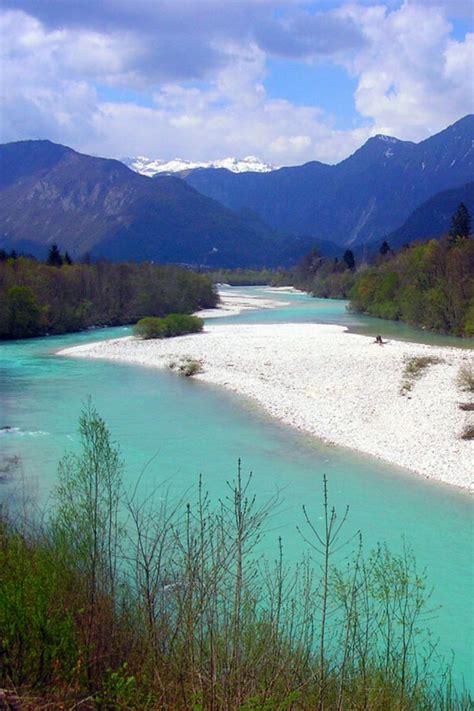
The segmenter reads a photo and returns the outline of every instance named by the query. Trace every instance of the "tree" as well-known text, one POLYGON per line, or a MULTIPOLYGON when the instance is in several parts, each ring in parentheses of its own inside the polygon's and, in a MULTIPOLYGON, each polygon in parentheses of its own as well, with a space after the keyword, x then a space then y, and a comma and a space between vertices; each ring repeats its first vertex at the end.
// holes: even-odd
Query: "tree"
POLYGON ((453 242, 460 238, 466 238, 469 236, 471 229, 471 218, 469 212, 463 202, 461 202, 452 217, 451 227, 449 233, 450 241, 453 242))
POLYGON ((350 249, 349 249, 344 252, 343 259, 348 269, 354 269, 355 267, 355 259, 353 253, 350 249))
POLYGON ((119 522, 119 507, 122 496, 122 477, 123 465, 118 447, 114 444, 104 421, 89 401, 81 413, 79 424, 81 452, 67 454, 59 464, 57 485, 55 495, 57 505, 51 523, 57 549, 63 557, 65 566, 71 570, 75 565, 81 572, 81 583, 87 604, 82 614, 83 631, 86 654, 86 670, 90 686, 95 675, 99 673, 104 660, 100 658, 100 651, 105 645, 104 632, 110 633, 110 629, 105 629, 104 621, 107 617, 109 601, 115 602, 118 567, 118 552, 123 531, 119 522))
POLYGON ((379 251, 382 256, 386 256, 388 253, 392 251, 389 245, 386 241, 383 241, 382 245, 380 247, 379 251))
POLYGON ((72 264, 72 260, 67 250, 64 255, 64 259, 63 260, 64 264, 69 265, 70 265, 72 264))
POLYGON ((46 263, 50 266, 59 267, 63 266, 63 259, 57 245, 53 244, 49 249, 46 263))
POLYGON ((299 265, 301 272, 306 275, 314 275, 318 270, 321 266, 324 260, 319 251, 315 246, 309 253, 304 256, 299 265))
POLYGON ((23 338, 35 336, 39 334, 41 327, 41 310, 37 303, 34 295, 32 291, 29 287, 19 286, 13 286, 8 289, 6 296, 7 332, 9 338, 23 338))

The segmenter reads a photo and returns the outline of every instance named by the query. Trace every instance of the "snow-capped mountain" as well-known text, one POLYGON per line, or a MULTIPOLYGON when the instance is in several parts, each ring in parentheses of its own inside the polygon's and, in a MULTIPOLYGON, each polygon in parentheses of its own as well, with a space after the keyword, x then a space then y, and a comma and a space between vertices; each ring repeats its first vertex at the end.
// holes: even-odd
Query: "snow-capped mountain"
POLYGON ((263 173, 269 172, 275 169, 275 167, 258 159, 256 156, 248 156, 242 159, 230 157, 219 160, 204 162, 197 162, 180 159, 176 159, 168 161, 157 159, 153 159, 143 156, 139 156, 135 158, 121 158, 122 162, 137 173, 151 177, 159 173, 177 173, 192 170, 199 168, 224 168, 234 173, 254 172, 263 173))

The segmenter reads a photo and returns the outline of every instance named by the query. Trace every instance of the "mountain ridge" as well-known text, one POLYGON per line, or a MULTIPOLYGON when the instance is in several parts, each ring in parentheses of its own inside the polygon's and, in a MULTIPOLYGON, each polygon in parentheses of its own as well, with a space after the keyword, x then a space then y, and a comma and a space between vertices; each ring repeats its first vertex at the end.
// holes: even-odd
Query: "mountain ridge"
MULTIPOLYGON (((49 141, 24 141, 0 146, 0 248, 24 248, 33 253, 43 252, 54 241, 75 257, 89 253, 93 256, 117 260, 154 261, 213 266, 273 266, 299 258, 311 245, 303 238, 294 239, 288 244, 285 235, 270 228, 259 218, 248 211, 238 214, 197 191, 178 177, 162 175, 152 179, 135 173, 119 161, 88 156, 49 141)), ((328 244, 329 251, 338 249, 328 244)))
POLYGON ((438 133, 418 143, 404 141, 388 136, 374 136, 347 158, 334 166, 312 161, 300 166, 286 167, 264 174, 245 173, 237 175, 212 169, 191 171, 184 179, 202 193, 210 196, 232 209, 250 208, 272 227, 276 226, 290 233, 302 233, 330 240, 344 247, 350 247, 375 241, 399 227, 418 206, 441 191, 461 186, 469 181, 474 173, 474 115, 470 114, 438 133))

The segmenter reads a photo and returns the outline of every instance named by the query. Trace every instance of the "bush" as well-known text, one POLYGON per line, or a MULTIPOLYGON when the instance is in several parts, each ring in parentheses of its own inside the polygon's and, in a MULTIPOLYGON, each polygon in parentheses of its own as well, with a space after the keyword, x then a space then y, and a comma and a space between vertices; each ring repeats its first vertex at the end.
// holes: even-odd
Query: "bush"
POLYGON ((197 333, 203 331, 204 322, 201 318, 183 314, 170 314, 163 319, 166 326, 166 336, 170 337, 182 335, 190 333, 197 333))
POLYGON ((166 337, 166 327, 163 318, 153 317, 147 317, 138 321, 134 328, 135 335, 143 339, 153 339, 166 337))
POLYGON ((191 377, 195 375, 203 372, 202 362, 195 360, 187 359, 178 368, 179 372, 187 377, 191 377))
POLYGON ((457 377, 457 382, 459 387, 464 391, 474 393, 474 365, 470 364, 466 364, 461 367, 457 377))
POLYGON ((150 317, 143 318, 139 321, 134 328, 135 335, 143 339, 151 339, 172 337, 192 333, 202 332, 204 323, 203 320, 198 317, 181 314, 170 314, 164 318, 150 317))

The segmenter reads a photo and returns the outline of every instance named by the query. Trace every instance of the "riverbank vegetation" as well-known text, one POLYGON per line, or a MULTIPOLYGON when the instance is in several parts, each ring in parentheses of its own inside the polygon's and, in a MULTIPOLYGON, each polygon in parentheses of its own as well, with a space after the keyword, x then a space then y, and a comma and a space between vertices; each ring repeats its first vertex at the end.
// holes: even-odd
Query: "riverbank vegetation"
POLYGON ((218 504, 212 505, 201 480, 194 498, 174 499, 160 491, 141 500, 123 489, 121 456, 99 414, 89 405, 80 418, 81 449, 61 460, 53 508, 46 514, 0 512, 0 686, 11 703, 25 708, 146 709, 187 709, 195 711, 269 711, 298 709, 336 711, 468 710, 470 701, 465 694, 458 696, 451 687, 449 670, 436 660, 435 647, 425 628, 433 613, 424 577, 417 572, 412 553, 405 547, 396 555, 383 546, 365 555, 359 534, 345 542, 346 511, 339 516, 329 504, 326 480, 321 503, 303 510, 300 538, 307 551, 299 565, 290 569, 285 561, 285 542, 277 538, 275 553, 262 558, 262 537, 271 537, 269 517, 276 502, 258 503, 251 491, 251 480, 239 471, 218 504))
POLYGON ((352 251, 346 250, 342 259, 321 256, 317 249, 312 249, 287 276, 287 281, 297 288, 307 292, 316 297, 323 298, 347 299, 356 279, 356 263, 352 251))
POLYGON ((188 334, 201 332, 203 330, 204 322, 200 317, 184 314, 170 314, 164 318, 152 317, 146 317, 138 321, 134 328, 134 334, 143 339, 156 339, 173 337, 188 334))
POLYGON ((351 311, 386 319, 403 321, 415 326, 456 336, 474 337, 474 240, 467 237, 455 238, 449 235, 441 239, 411 245, 394 254, 387 243, 382 244, 378 255, 369 262, 358 263, 351 251, 347 249, 342 260, 322 257, 317 250, 313 250, 291 271, 279 276, 279 284, 290 284, 317 297, 349 299, 351 311))
POLYGON ((279 281, 287 279, 285 270, 266 269, 258 270, 239 268, 235 269, 222 269, 206 272, 209 277, 214 284, 220 284, 232 286, 250 286, 279 285, 279 281))
POLYGON ((474 337, 474 239, 460 239, 454 242, 448 237, 441 240, 434 240, 421 244, 416 244, 358 273, 350 293, 350 309, 383 318, 403 321, 416 326, 458 336, 474 337))
POLYGON ((29 258, 4 255, 5 259, 0 261, 0 339, 21 338, 78 331, 95 326, 110 326, 134 323, 146 316, 162 317, 172 313, 188 314, 200 309, 216 307, 218 298, 210 280, 207 276, 170 266, 158 266, 147 263, 116 263, 100 262, 92 264, 71 264, 62 256, 55 263, 50 255, 46 264, 29 258))

